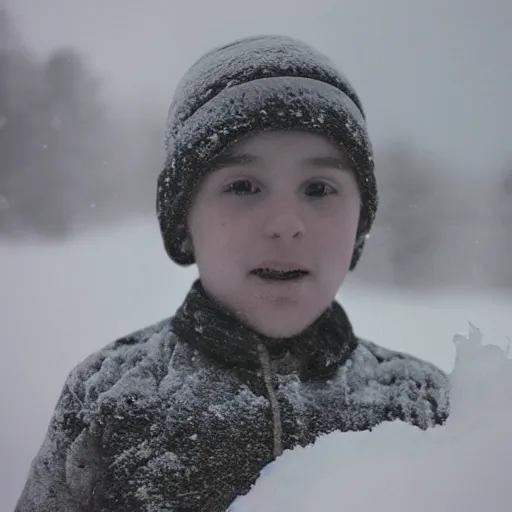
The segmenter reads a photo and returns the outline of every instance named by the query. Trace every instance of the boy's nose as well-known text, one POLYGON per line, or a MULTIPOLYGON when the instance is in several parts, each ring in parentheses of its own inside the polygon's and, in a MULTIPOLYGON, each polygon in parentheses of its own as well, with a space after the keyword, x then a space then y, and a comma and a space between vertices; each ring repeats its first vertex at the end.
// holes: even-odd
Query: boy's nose
POLYGON ((298 215, 294 213, 284 213, 276 216, 267 223, 265 234, 271 238, 280 238, 284 239, 301 238, 305 233, 305 229, 304 224, 298 215))

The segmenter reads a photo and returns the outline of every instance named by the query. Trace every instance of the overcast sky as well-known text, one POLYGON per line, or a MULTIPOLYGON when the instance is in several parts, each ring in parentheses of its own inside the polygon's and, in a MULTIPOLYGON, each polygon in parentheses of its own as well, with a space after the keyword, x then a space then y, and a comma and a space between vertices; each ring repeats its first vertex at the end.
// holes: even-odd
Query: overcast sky
POLYGON ((506 161, 512 161, 512 73, 510 64, 512 45, 512 4, 511 0, 310 0, 201 0, 0 0, 9 7, 25 40, 42 55, 63 44, 75 45, 87 54, 94 69, 104 78, 106 91, 110 97, 159 107, 164 117, 177 81, 196 58, 212 47, 242 36, 264 33, 280 33, 301 38, 328 54, 355 85, 364 102, 372 135, 377 146, 400 138, 441 157, 457 172, 491 174, 502 170, 506 161))

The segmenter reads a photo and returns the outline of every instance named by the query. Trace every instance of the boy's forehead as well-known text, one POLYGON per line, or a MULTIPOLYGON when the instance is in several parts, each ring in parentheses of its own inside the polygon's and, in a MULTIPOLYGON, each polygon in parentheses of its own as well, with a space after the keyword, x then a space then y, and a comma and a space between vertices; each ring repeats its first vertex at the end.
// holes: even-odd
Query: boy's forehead
MULTIPOLYGON (((267 155, 245 151, 238 149, 234 149, 222 153, 211 162, 210 167, 210 171, 214 171, 222 169, 236 168, 244 166, 261 166, 272 165, 275 161, 271 155, 267 155)), ((298 165, 302 168, 321 168, 325 169, 330 168, 346 171, 351 171, 352 169, 348 160, 342 152, 337 153, 333 152, 320 152, 289 155, 293 159, 293 163, 298 165)), ((282 156, 281 160, 286 158, 282 156)))
POLYGON ((340 151, 338 147, 333 143, 324 135, 304 131, 292 130, 287 131, 281 130, 275 130, 273 131, 265 131, 252 134, 234 143, 229 149, 233 151, 247 151, 252 152, 256 150, 270 150, 274 148, 291 148, 304 150, 321 149, 328 151, 340 151))
POLYGON ((251 136, 228 147, 211 162, 211 170, 217 170, 221 168, 257 164, 262 164, 285 159, 292 159, 303 167, 330 167, 342 170, 351 170, 351 165, 344 151, 333 143, 324 137, 313 134, 281 134, 266 133, 251 136))

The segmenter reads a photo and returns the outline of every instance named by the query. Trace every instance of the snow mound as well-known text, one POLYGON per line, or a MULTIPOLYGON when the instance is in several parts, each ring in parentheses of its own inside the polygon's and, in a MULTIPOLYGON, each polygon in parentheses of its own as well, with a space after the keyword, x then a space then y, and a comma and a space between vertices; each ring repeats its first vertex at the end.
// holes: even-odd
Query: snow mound
POLYGON ((314 445, 285 452, 279 459, 265 468, 252 490, 246 496, 238 498, 230 507, 229 512, 283 512, 343 511, 444 512, 480 512, 487 509, 496 512, 512 511, 512 361, 510 357, 510 343, 504 348, 494 345, 484 345, 481 332, 471 324, 469 336, 455 335, 454 340, 456 348, 456 361, 451 377, 452 388, 450 417, 445 426, 425 431, 397 422, 382 424, 372 432, 344 433, 336 432, 319 438, 314 445))

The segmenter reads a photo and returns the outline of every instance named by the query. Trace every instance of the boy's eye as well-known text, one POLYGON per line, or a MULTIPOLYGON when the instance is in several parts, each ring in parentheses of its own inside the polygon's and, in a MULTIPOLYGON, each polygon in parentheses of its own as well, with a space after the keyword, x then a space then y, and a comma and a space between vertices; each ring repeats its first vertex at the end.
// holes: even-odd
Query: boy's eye
POLYGON ((259 190, 248 180, 237 180, 226 187, 225 192, 232 193, 239 195, 250 195, 254 194, 259 190))
MULTIPOLYGON (((227 193, 232 193, 236 195, 254 195, 260 191, 250 180, 244 179, 246 180, 238 180, 228 185, 224 191, 227 193)), ((331 186, 322 182, 315 182, 310 184, 306 188, 305 195, 313 197, 324 197, 336 193, 336 190, 331 186)))
POLYGON ((320 182, 310 183, 306 189, 305 194, 310 196, 317 197, 322 197, 336 193, 336 190, 331 186, 325 183, 320 182))

